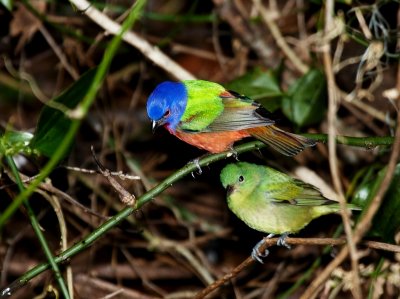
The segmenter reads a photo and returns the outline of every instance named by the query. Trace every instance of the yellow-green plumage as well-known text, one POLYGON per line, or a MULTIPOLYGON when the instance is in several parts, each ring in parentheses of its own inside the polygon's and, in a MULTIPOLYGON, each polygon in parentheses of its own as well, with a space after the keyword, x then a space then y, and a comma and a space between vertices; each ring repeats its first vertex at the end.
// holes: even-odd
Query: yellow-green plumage
POLYGON ((255 111, 261 106, 245 96, 236 97, 219 84, 213 82, 201 80, 186 80, 181 83, 183 83, 187 92, 187 100, 185 110, 180 120, 179 126, 179 130, 201 133, 208 132, 234 131, 263 126, 271 125, 275 122, 260 115, 255 111))
POLYGON ((181 119, 181 129, 193 131, 203 131, 224 111, 224 105, 219 96, 225 89, 219 84, 212 82, 200 80, 187 80, 183 82, 187 90, 188 96, 186 109, 181 119))
MULTIPOLYGON (((228 191, 227 200, 229 208, 243 221, 250 227, 261 232, 276 234, 294 233, 299 231, 311 221, 320 216, 340 211, 339 204, 324 197, 317 188, 271 168, 242 162, 234 164, 229 164, 221 171, 221 181, 223 185, 228 191)), ((358 209, 352 205, 348 205, 348 209, 358 209)))

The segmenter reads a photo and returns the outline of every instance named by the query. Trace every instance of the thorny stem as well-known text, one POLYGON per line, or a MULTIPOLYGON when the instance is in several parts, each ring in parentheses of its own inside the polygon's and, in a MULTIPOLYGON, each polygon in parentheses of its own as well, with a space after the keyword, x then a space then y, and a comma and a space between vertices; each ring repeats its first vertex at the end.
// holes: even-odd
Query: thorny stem
MULTIPOLYGON (((82 240, 60 254, 54 259, 57 264, 65 262, 72 257, 88 247, 107 232, 115 227, 134 212, 140 208, 173 184, 185 176, 197 170, 197 165, 193 163, 189 163, 180 169, 143 195, 138 198, 135 206, 130 206, 125 208, 105 222, 82 240)), ((390 145, 394 141, 393 137, 364 137, 366 138, 355 137, 337 136, 337 142, 348 145, 370 148, 381 145, 390 145)), ((42 263, 28 271, 1 292, 0 293, 0 299, 4 292, 7 288, 12 292, 21 287, 35 277, 49 268, 49 263, 42 263)), ((232 156, 232 151, 205 156, 199 160, 199 166, 204 167, 218 161, 232 156)), ((259 141, 253 141, 235 147, 234 150, 238 154, 252 150, 264 148, 266 145, 259 141)), ((307 134, 307 137, 313 138, 321 142, 327 142, 327 135, 321 134, 307 134)))

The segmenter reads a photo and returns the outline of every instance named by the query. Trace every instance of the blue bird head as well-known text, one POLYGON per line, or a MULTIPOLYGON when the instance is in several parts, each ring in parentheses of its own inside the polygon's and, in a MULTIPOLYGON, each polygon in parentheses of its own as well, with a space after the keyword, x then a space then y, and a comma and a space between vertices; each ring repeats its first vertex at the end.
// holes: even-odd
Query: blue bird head
POLYGON ((153 122, 153 131, 160 126, 165 125, 171 130, 175 131, 185 110, 187 102, 187 91, 185 85, 180 82, 175 82, 165 81, 167 82, 160 83, 150 95, 147 102, 147 113, 149 117, 153 122))

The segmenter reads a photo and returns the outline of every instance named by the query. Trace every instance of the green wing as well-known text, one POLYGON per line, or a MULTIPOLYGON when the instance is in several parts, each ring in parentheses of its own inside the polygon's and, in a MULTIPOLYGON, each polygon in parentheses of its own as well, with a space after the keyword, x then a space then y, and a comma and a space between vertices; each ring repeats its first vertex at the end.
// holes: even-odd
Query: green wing
POLYGON ((259 104, 253 101, 249 98, 238 94, 232 91, 224 91, 220 96, 224 108, 221 114, 208 126, 208 130, 213 132, 224 131, 234 131, 263 126, 274 125, 274 121, 267 117, 270 113, 259 104))
POLYGON ((300 206, 316 206, 334 203, 334 201, 328 199, 323 196, 318 188, 312 185, 290 177, 284 174, 268 168, 268 173, 266 176, 265 182, 262 187, 265 190, 264 195, 266 200, 272 203, 289 204, 300 206))
POLYGON ((178 128, 181 130, 189 132, 206 132, 233 131, 256 127, 271 125, 275 122, 268 118, 269 112, 263 108, 257 103, 246 97, 230 91, 226 91, 224 87, 216 83, 202 80, 187 80, 183 82, 187 88, 188 98, 186 108, 178 128))
POLYGON ((225 89, 219 84, 212 82, 200 80, 187 80, 183 82, 187 90, 188 97, 185 111, 177 128, 184 131, 200 132, 207 131, 208 126, 223 112, 224 106, 219 95, 225 89))

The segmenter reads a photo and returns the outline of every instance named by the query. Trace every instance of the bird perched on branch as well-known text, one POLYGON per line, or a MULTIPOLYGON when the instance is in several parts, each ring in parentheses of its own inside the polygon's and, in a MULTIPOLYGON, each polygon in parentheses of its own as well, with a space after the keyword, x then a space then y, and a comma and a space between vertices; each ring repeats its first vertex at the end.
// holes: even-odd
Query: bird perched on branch
POLYGON ((255 137, 284 155, 291 156, 297 154, 307 147, 317 144, 314 140, 298 135, 286 132, 274 126, 275 121, 270 118, 270 113, 258 103, 247 97, 226 89, 217 83, 200 80, 187 80, 180 82, 171 82, 167 81, 159 84, 151 94, 147 102, 147 114, 153 122, 153 130, 160 126, 165 126, 168 131, 180 139, 192 145, 213 153, 217 153, 231 149, 233 143, 246 137, 255 137))
MULTIPOLYGON (((237 217, 246 223, 249 227, 262 232, 270 234, 268 237, 275 235, 282 235, 278 241, 278 245, 288 246, 285 242, 285 238, 289 234, 298 232, 314 219, 327 214, 336 213, 340 211, 339 203, 324 197, 318 189, 314 186, 289 176, 272 168, 243 162, 227 165, 222 171, 220 177, 222 184, 227 190, 227 200, 228 206, 237 217)), ((263 239, 253 248, 252 257, 261 262, 259 251, 259 247, 263 243, 263 239)), ((347 209, 360 210, 355 205, 347 204, 347 209)))

